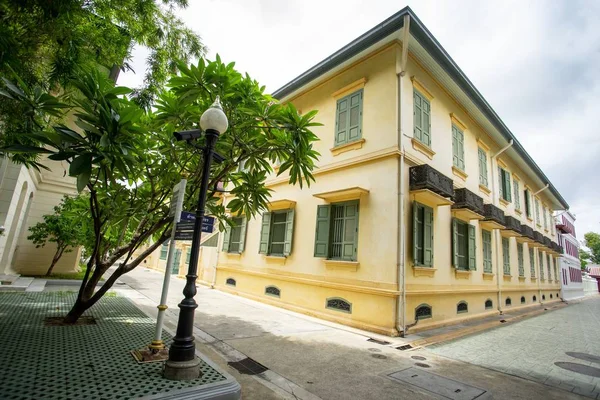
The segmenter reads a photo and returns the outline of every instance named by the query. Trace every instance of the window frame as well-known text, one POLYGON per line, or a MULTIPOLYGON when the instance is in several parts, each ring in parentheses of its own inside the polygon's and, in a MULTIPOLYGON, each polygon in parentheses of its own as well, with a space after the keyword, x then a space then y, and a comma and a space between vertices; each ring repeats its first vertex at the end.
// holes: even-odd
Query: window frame
POLYGON ((511 190, 512 192, 511 177, 510 172, 501 166, 498 166, 499 174, 499 190, 500 198, 508 203, 512 202, 512 195, 511 190))
POLYGON ((464 131, 457 126, 457 125, 453 123, 451 124, 452 138, 453 162, 453 166, 459 169, 464 172, 466 167, 465 168, 464 143, 464 131))
POLYGON ((362 139, 363 106, 364 100, 364 89, 361 88, 341 98, 336 101, 335 126, 334 139, 334 148, 352 143, 362 139), (359 95, 358 114, 358 124, 355 126, 350 126, 352 103, 352 98, 359 95), (339 129, 340 113, 346 111, 345 126, 345 134, 346 136, 344 140, 339 140, 338 137, 341 131, 339 129), (358 135, 356 138, 350 139, 350 132, 354 127, 358 128, 358 135), (340 104, 345 101, 348 101, 348 107, 344 110, 340 110, 340 104))
POLYGON ((431 148, 432 137, 431 136, 431 104, 428 98, 420 91, 416 88, 413 87, 413 138, 429 148, 431 148), (423 137, 424 130, 423 125, 424 116, 426 116, 428 122, 426 135, 427 137, 427 141, 423 137), (421 111, 420 112, 420 116, 421 126, 417 128, 416 118, 417 110, 421 111), (418 106, 415 99, 417 96, 420 100, 422 106, 418 106), (427 111, 424 110, 423 104, 427 105, 427 111))
POLYGON ((321 205, 317 207, 317 219, 315 236, 314 257, 324 258, 328 260, 337 261, 358 262, 358 244, 360 220, 360 200, 350 200, 348 201, 330 203, 326 205, 321 205), (334 243, 333 238, 335 227, 333 226, 335 221, 333 214, 336 207, 344 207, 343 218, 343 226, 341 230, 342 235, 345 231, 346 220, 350 220, 346 215, 346 209, 351 206, 355 206, 355 228, 353 244, 353 253, 351 257, 344 257, 344 247, 350 243, 342 240, 341 257, 332 257, 334 243), (326 210, 326 216, 321 215, 321 212, 326 210), (322 231, 318 228, 323 227, 322 231))
POLYGON ((482 251, 483 265, 484 273, 493 273, 493 268, 492 245, 492 232, 488 230, 481 229, 482 241, 482 251), (485 236, 489 236, 490 237, 486 240, 485 236), (489 258, 487 257, 489 254, 489 258))
POLYGON ((168 256, 169 244, 168 242, 164 242, 161 247, 159 259, 162 260, 167 260, 168 256))
POLYGON ((523 277, 525 276, 524 269, 524 251, 523 244, 517 242, 517 255, 518 265, 519 277, 523 277))
POLYGON ((477 261, 476 260, 476 231, 475 227, 469 223, 456 218, 452 218, 451 223, 452 247, 451 246, 452 256, 452 264, 455 269, 466 271, 472 271, 476 270, 477 261), (459 260, 460 255, 459 252, 459 225, 465 228, 465 232, 466 252, 464 259, 466 259, 466 266, 461 264, 459 260))
POLYGON ((415 307, 415 321, 423 319, 428 319, 433 317, 433 311, 432 306, 429 305, 429 304, 423 303, 415 307), (418 311, 422 308, 426 309, 425 308, 429 310, 429 314, 424 316, 418 316, 418 311))
POLYGON ((510 276, 511 274, 510 263, 510 242, 509 238, 503 237, 502 236, 501 242, 503 254, 503 271, 504 275, 510 276))
POLYGON ((535 249, 530 247, 529 249, 528 247, 529 253, 530 268, 531 278, 536 278, 536 272, 535 253, 535 249))
POLYGON ((238 216, 232 217, 232 222, 234 222, 235 226, 227 226, 224 233, 224 237, 222 245, 222 251, 231 254, 241 254, 245 249, 245 245, 247 229, 247 221, 246 217, 242 215, 243 216, 238 216), (231 238, 234 233, 234 229, 240 229, 240 238, 238 242, 232 242, 231 238), (238 247, 237 251, 232 251, 232 243, 237 243, 238 247), (237 224, 236 221, 241 221, 237 224))
POLYGON ((478 146, 479 181, 479 184, 484 186, 487 188, 489 184, 488 179, 487 157, 487 153, 482 147, 478 146))
POLYGON ((259 254, 276 257, 286 257, 290 255, 292 251, 294 228, 295 208, 290 208, 288 209, 278 210, 262 213, 261 229, 259 239, 259 254), (277 225, 283 225, 284 233, 283 242, 275 242, 275 244, 282 244, 282 252, 273 252, 274 227, 277 225), (275 215, 285 215, 284 221, 275 222, 275 215))

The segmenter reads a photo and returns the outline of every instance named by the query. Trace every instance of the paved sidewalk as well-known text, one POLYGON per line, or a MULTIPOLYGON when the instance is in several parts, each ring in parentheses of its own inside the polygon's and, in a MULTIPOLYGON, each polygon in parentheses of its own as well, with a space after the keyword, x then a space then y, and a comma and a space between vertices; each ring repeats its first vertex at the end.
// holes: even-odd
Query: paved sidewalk
POLYGON ((596 296, 587 300, 576 302, 567 307, 507 326, 444 344, 434 345, 428 348, 436 354, 518 376, 593 398, 600 398, 600 339, 598 335, 600 331, 600 297, 596 296), (580 372, 575 372, 561 367, 555 363, 572 363, 565 365, 571 367, 575 364, 579 365, 580 372), (571 353, 580 353, 574 357, 571 353))
MULTIPOLYGON (((196 299, 199 305, 196 314, 195 333, 200 350, 216 361, 210 351, 220 355, 223 363, 250 357, 268 368, 266 372, 254 376, 236 375, 231 367, 227 370, 241 383, 243 399, 265 399, 278 398, 301 399, 440 399, 440 386, 431 382, 443 380, 442 385, 450 383, 466 389, 460 397, 453 392, 444 398, 466 399, 467 389, 478 392, 477 399, 501 398, 514 399, 578 399, 582 396, 528 380, 436 355, 425 349, 402 351, 396 349, 400 344, 409 343, 409 339, 389 338, 313 318, 204 287, 199 285, 196 299), (425 377, 426 384, 410 384, 395 376, 408 373, 409 378, 413 376, 425 377), (382 345, 368 341, 369 337, 388 340, 390 345, 382 345)), ((155 313, 162 286, 162 272, 139 268, 119 279, 128 285, 114 285, 118 293, 130 297, 141 309, 150 314, 155 313)), ((176 326, 177 304, 182 298, 183 280, 172 277, 166 326, 171 329, 176 326)))

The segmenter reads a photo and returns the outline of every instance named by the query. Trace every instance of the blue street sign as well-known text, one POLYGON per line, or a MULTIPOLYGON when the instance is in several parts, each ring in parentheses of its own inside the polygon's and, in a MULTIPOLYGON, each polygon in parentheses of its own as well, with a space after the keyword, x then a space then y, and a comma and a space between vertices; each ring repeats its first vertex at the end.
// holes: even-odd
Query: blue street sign
MULTIPOLYGON (((196 218, 195 214, 186 211, 182 211, 181 216, 181 221, 194 221, 197 219, 196 218)), ((208 216, 204 216, 203 219, 203 225, 205 224, 210 225, 214 225, 214 217, 208 216)))
MULTIPOLYGON (((195 214, 186 211, 182 211, 181 216, 181 222, 177 223, 176 228, 176 240, 191 240, 193 232, 194 227, 194 223, 196 218, 195 214)), ((204 216, 203 223, 201 227, 201 231, 205 233, 212 233, 214 228, 214 217, 204 216)))

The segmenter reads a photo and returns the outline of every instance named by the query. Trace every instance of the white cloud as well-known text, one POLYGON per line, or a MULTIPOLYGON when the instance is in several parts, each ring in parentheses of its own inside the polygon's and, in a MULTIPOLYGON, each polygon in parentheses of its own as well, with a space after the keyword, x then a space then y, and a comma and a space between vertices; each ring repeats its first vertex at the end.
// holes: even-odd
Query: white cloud
MULTIPOLYGON (((600 61, 600 3, 592 1, 462 1, 410 0, 408 4, 482 93, 559 190, 577 215, 577 230, 581 239, 586 231, 600 231, 599 180, 596 173, 600 168, 600 138, 596 132, 600 124, 599 102, 600 96, 600 75, 596 72, 600 61)), ((246 72, 273 91, 405 6, 397 1, 251 0, 197 0, 190 2, 189 8, 179 13, 187 25, 199 33, 209 48, 211 59, 217 52, 226 62, 235 61, 238 69, 246 72)), ((124 74, 119 83, 135 86, 141 83, 146 53, 141 49, 134 51, 134 67, 138 75, 124 74)))

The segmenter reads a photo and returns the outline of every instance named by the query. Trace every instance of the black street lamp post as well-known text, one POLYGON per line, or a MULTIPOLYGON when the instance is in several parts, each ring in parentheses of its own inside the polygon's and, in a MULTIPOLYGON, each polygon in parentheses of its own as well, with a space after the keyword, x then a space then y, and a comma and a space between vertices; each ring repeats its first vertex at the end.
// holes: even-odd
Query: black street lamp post
MULTIPOLYGON (((218 96, 212 106, 203 113, 200 122, 200 126, 204 132, 206 138, 206 142, 203 148, 203 166, 201 184, 196 213, 188 272, 186 276, 186 284, 183 291, 184 298, 178 305, 180 309, 176 333, 169 351, 169 358, 165 365, 164 377, 173 380, 189 380, 198 378, 200 374, 200 361, 195 354, 195 346, 193 333, 194 315, 195 310, 198 306, 194 298, 197 292, 196 287, 198 256, 200 248, 202 223, 205 211, 206 196, 210 177, 210 170, 215 144, 220 134, 225 132, 228 127, 228 121, 223 111, 218 96)), ((198 136, 199 132, 187 131, 174 134, 180 140, 189 140, 198 136)))

